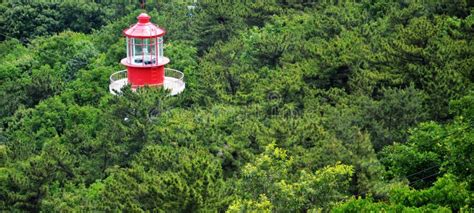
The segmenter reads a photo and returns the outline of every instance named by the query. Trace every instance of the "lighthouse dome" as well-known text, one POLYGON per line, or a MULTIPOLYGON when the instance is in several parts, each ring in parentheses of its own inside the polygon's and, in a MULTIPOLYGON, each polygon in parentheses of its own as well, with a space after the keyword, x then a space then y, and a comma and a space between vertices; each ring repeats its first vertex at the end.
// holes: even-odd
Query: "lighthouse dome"
POLYGON ((137 17, 138 21, 138 22, 122 32, 128 37, 131 38, 151 38, 164 36, 163 35, 167 32, 154 24, 150 22, 150 18, 151 18, 148 14, 144 13, 142 13, 137 17))

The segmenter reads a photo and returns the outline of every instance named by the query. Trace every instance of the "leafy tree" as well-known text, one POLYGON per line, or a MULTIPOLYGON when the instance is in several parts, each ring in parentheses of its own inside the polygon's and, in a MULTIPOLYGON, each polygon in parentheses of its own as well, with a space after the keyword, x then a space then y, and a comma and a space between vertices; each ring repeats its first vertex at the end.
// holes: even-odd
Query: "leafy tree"
POLYGON ((33 157, 24 162, 17 162, 15 167, 11 167, 11 169, 6 170, 6 177, 2 183, 2 190, 6 190, 6 194, 3 195, 5 199, 6 209, 13 211, 23 210, 38 211, 42 199, 48 196, 49 186, 55 182, 62 184, 76 175, 72 169, 72 159, 68 152, 64 148, 64 146, 58 143, 58 138, 47 141, 41 154, 33 157))
POLYGON ((426 92, 429 98, 428 103, 431 107, 430 113, 433 118, 438 119, 445 119, 448 112, 447 108, 449 101, 461 97, 468 87, 471 70, 468 68, 473 61, 469 59, 472 54, 472 42, 460 36, 461 26, 463 21, 455 18, 443 19, 438 17, 433 20, 428 19, 427 17, 421 17, 410 20, 407 26, 403 27, 397 28, 395 40, 389 42, 387 51, 389 55, 387 59, 394 62, 394 66, 397 68, 395 72, 400 73, 404 76, 403 82, 407 82, 414 83, 415 87, 422 89, 426 92))
POLYGON ((376 202, 371 198, 359 199, 353 199, 341 204, 332 210, 336 212, 348 212, 371 211, 409 211, 420 212, 433 211, 440 212, 463 211, 469 211, 472 206, 472 195, 470 193, 466 182, 460 182, 453 174, 446 174, 435 182, 433 186, 427 189, 419 190, 410 189, 408 186, 394 185, 390 192, 390 200, 386 202, 376 202))
MULTIPOLYGON (((397 145, 386 147, 382 153, 382 161, 394 175, 400 177, 409 176, 409 180, 415 183, 419 186, 426 186, 425 182, 431 183, 436 180, 435 175, 446 172, 454 174, 463 180, 467 180, 470 185, 472 183, 471 179, 473 166, 469 160, 472 156, 469 150, 472 149, 473 143, 471 135, 472 133, 470 121, 458 116, 453 122, 445 125, 438 124, 434 122, 422 123, 412 132, 406 145, 397 145)), ((466 96, 458 101, 453 102, 454 105, 469 100, 470 96, 466 96)), ((466 111, 467 111, 473 106, 469 106, 466 111)))
POLYGON ((35 40, 32 44, 35 51, 35 58, 39 64, 47 64, 55 69, 58 69, 62 70, 62 78, 67 81, 74 79, 77 72, 82 68, 83 68, 96 58, 97 53, 93 45, 85 35, 71 32, 67 32, 48 38, 42 38, 35 40))
MULTIPOLYGON (((270 144, 266 148, 265 152, 260 155, 253 164, 249 164, 245 165, 242 171, 242 178, 238 182, 238 194, 244 198, 257 200, 259 197, 266 196, 273 206, 273 210, 304 210, 329 207, 334 202, 344 197, 344 193, 347 189, 349 182, 349 178, 352 174, 352 167, 344 165, 329 166, 315 172, 315 173, 303 170, 298 171, 294 166, 292 157, 288 156, 285 150, 276 148, 274 144, 270 144)), ((238 206, 238 203, 233 204, 238 206)))
POLYGON ((1 49, 2 51, 0 71, 0 89, 0 102, 3 107, 1 109, 1 116, 2 120, 11 115, 22 105, 26 105, 29 101, 25 91, 26 86, 29 80, 23 70, 28 70, 37 63, 33 59, 33 54, 17 40, 9 40, 1 43, 1 49))
POLYGON ((94 2, 75 2, 71 1, 57 2, 39 2, 17 1, 13 1, 0 6, 2 13, 0 17, 1 29, 4 35, 0 35, 0 40, 4 40, 11 37, 27 42, 36 37, 53 35, 66 30, 71 30, 77 32, 89 33, 98 28, 106 24, 110 20, 114 20, 116 17, 114 13, 121 8, 113 8, 112 5, 99 4, 94 2))
POLYGON ((135 159, 130 168, 126 169, 112 169, 110 176, 101 183, 95 183, 88 188, 84 188, 80 191, 85 197, 74 196, 70 199, 77 205, 72 205, 58 198, 48 201, 47 207, 59 211, 69 209, 79 210, 83 204, 94 210, 112 210, 121 209, 146 211, 147 210, 174 210, 181 211, 201 209, 217 209, 222 201, 219 196, 223 186, 219 162, 204 149, 190 150, 186 148, 179 148, 168 146, 153 145, 148 147, 135 159))
POLYGON ((32 105, 36 105, 40 101, 59 93, 63 88, 63 84, 61 74, 56 70, 51 69, 48 64, 41 67, 37 70, 33 70, 31 76, 31 84, 29 81, 26 89, 26 93, 32 100, 32 105))
POLYGON ((199 1, 197 5, 196 18, 196 34, 194 34, 197 40, 198 52, 202 53, 212 46, 215 43, 221 41, 226 41, 237 34, 238 30, 246 29, 245 23, 242 16, 247 12, 243 4, 235 4, 231 2, 221 2, 199 1))
POLYGON ((62 14, 59 20, 63 23, 60 24, 66 28, 61 31, 67 29, 76 32, 90 33, 93 30, 105 25, 112 16, 113 18, 113 9, 108 7, 105 5, 100 5, 94 2, 79 2, 65 1, 59 5, 58 11, 62 14))
POLYGON ((426 100, 426 95, 411 86, 404 89, 394 89, 390 88, 381 90, 383 95, 378 101, 373 102, 366 99, 362 99, 360 104, 363 111, 362 119, 365 120, 365 128, 370 132, 373 139, 373 143, 376 150, 380 150, 385 146, 394 142, 398 142, 402 143, 406 141, 408 136, 408 130, 420 122, 426 120, 428 116, 426 112, 426 108, 425 104, 426 100))
POLYGON ((433 187, 423 190, 417 191, 413 191, 406 187, 395 189, 390 197, 392 203, 400 203, 406 206, 411 206, 418 207, 426 205, 437 205, 447 207, 453 210, 467 209, 468 207, 472 205, 472 195, 468 190, 468 184, 464 182, 459 182, 454 175, 447 174, 440 178, 434 183, 433 187))
POLYGON ((7 38, 4 36, 16 38, 22 41, 28 41, 30 38, 38 36, 50 35, 50 33, 55 33, 61 30, 57 27, 60 26, 61 15, 58 11, 58 4, 52 3, 31 3, 13 2, 8 5, 2 5, 2 17, 0 20, 1 31, 6 34, 1 36, 3 41, 7 38))
POLYGON ((273 207, 271 203, 265 195, 261 195, 258 201, 248 200, 238 200, 233 202, 229 207, 226 212, 243 212, 250 211, 261 212, 265 212, 270 213, 274 207, 273 207))
POLYGON ((425 212, 451 212, 450 208, 443 207, 436 205, 431 205, 419 207, 410 207, 404 206, 400 204, 392 204, 381 202, 374 202, 372 198, 368 198, 364 199, 352 199, 348 201, 341 204, 333 209, 331 210, 334 212, 362 212, 360 211, 377 212, 381 211, 384 212, 425 212))
POLYGON ((86 36, 82 34, 69 32, 47 38, 40 38, 35 40, 27 47, 16 45, 14 49, 8 54, 3 55, 1 62, 4 69, 0 71, 2 78, 1 94, 5 107, 2 111, 2 116, 11 116, 20 106, 33 107, 42 100, 60 93, 66 86, 64 82, 74 80, 78 71, 84 68, 95 59, 97 53, 92 44, 86 36))

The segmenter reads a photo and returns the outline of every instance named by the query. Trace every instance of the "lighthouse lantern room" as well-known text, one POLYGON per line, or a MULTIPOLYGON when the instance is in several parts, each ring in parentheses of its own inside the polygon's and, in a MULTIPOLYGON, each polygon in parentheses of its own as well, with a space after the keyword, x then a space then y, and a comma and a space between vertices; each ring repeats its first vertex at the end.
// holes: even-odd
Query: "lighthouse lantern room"
POLYGON ((138 23, 123 31, 126 38, 126 45, 127 57, 121 60, 121 64, 125 65, 128 69, 113 73, 110 77, 109 91, 113 94, 120 91, 125 85, 130 84, 132 89, 135 90, 139 87, 147 86, 152 87, 163 87, 170 90, 172 96, 180 93, 185 89, 184 77, 183 73, 177 70, 166 68, 164 66, 171 61, 164 56, 163 37, 166 32, 154 24, 150 22, 150 16, 142 12, 138 17, 138 23))

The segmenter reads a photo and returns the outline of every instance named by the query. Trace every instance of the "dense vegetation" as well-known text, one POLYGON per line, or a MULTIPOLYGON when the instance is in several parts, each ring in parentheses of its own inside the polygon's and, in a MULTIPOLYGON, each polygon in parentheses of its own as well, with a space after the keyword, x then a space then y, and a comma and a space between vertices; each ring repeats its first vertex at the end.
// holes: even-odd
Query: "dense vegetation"
POLYGON ((268 212, 332 211, 337 212, 472 211, 474 203, 474 23, 473 4, 466 0, 418 1, 361 0, 356 3, 324 3, 280 0, 276 1, 198 1, 192 10, 183 3, 148 3, 145 7, 154 22, 167 30, 165 53, 172 61, 169 67, 185 72, 187 88, 182 95, 171 97, 161 89, 147 88, 132 92, 128 89, 117 97, 108 93, 108 76, 123 68, 118 62, 125 56, 123 29, 136 22, 136 16, 143 11, 138 4, 112 4, 67 2, 57 3, 11 2, 0 5, 0 210, 57 212, 70 211, 146 211, 187 212, 191 211, 268 212))

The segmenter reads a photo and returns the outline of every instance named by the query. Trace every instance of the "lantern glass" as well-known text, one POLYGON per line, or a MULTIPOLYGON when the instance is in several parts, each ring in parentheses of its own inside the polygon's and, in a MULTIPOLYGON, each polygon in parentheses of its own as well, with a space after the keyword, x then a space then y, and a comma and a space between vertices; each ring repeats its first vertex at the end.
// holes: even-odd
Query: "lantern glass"
POLYGON ((157 65, 159 56, 158 52, 159 50, 157 42, 159 40, 155 38, 127 38, 127 62, 131 64, 138 65, 157 65))
POLYGON ((164 56, 163 45, 163 38, 161 37, 159 38, 158 39, 158 55, 159 57, 163 57, 164 56))

